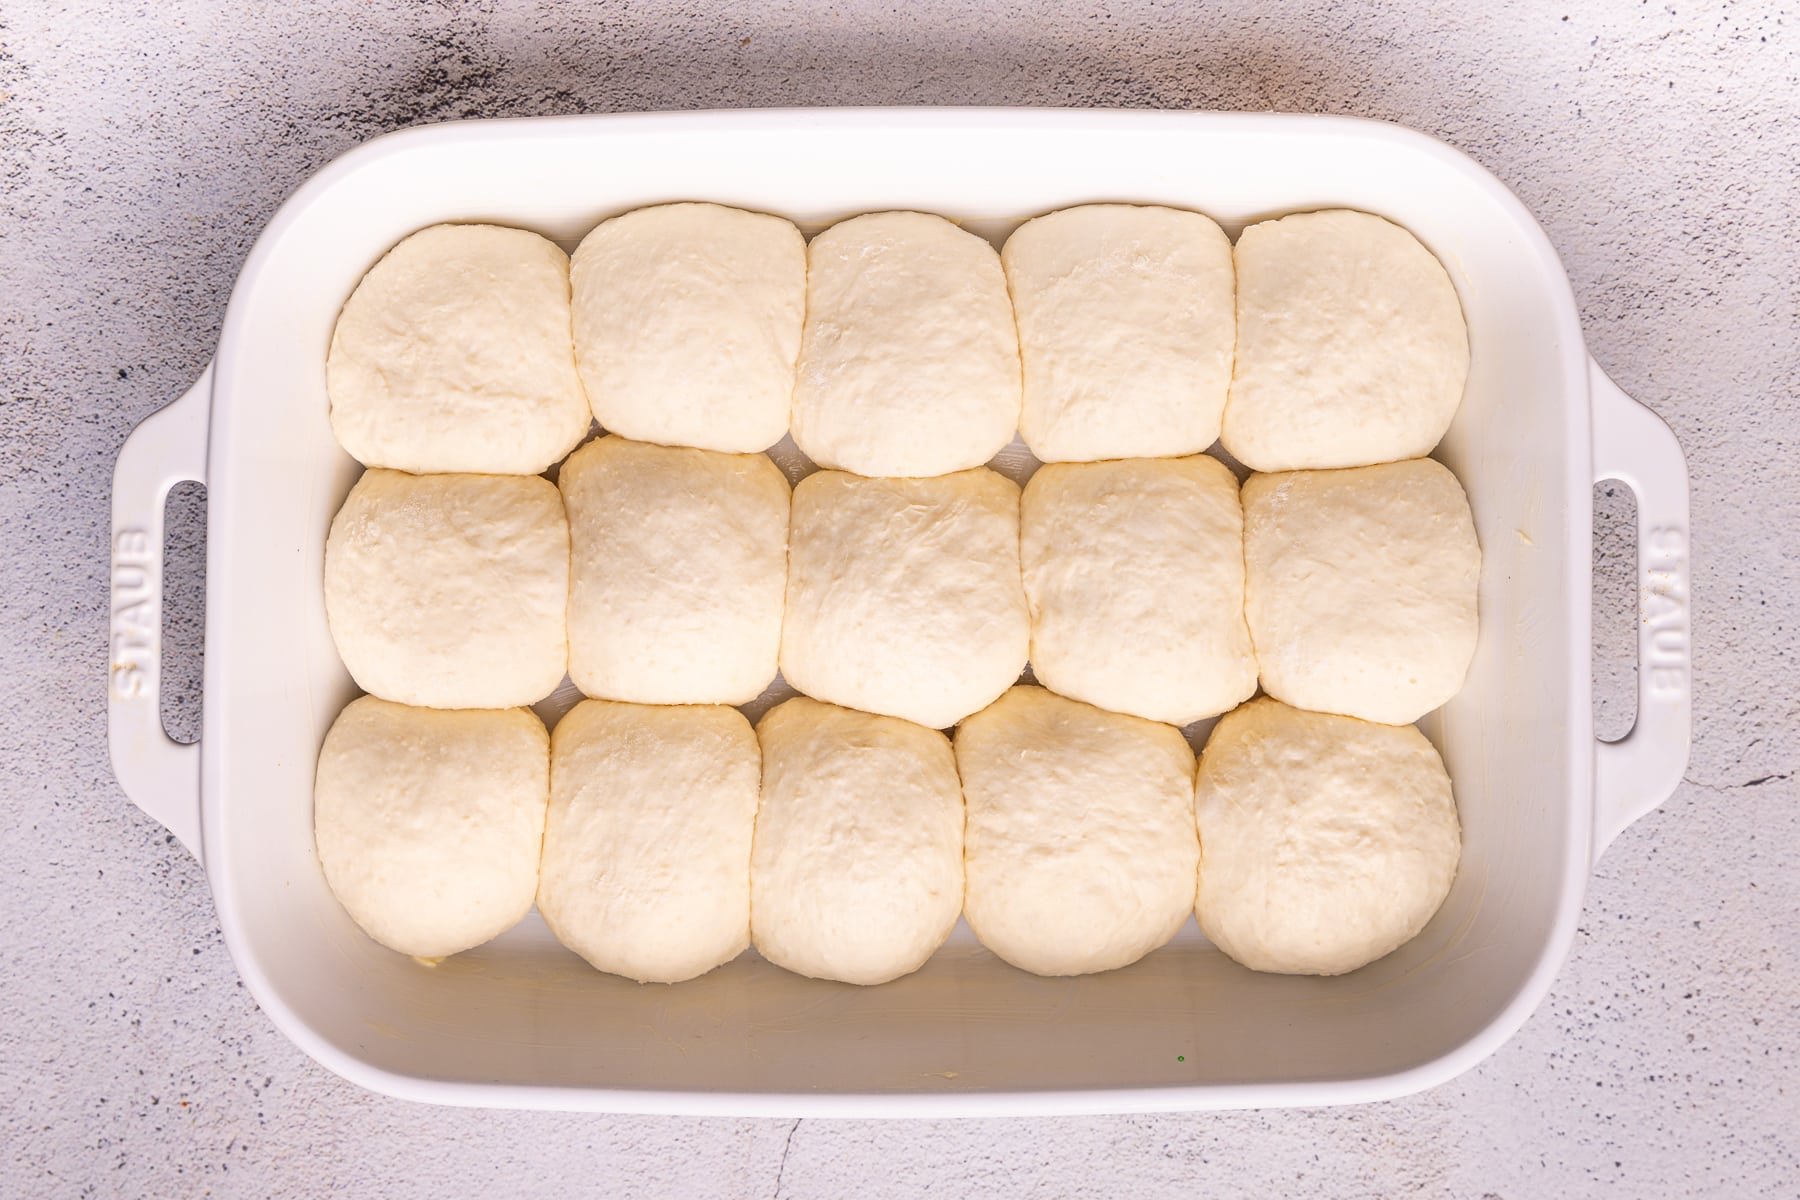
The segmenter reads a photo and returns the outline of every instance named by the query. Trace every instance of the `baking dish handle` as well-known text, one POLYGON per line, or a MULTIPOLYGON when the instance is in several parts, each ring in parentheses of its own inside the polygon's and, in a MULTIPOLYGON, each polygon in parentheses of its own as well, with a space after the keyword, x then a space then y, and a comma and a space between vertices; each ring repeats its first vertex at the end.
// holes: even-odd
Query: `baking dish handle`
POLYGON ((1627 396, 1590 359, 1595 481, 1617 480, 1632 490, 1637 506, 1638 662, 1638 699, 1635 723, 1623 739, 1596 743, 1594 859, 1629 825, 1656 808, 1672 794, 1685 772, 1690 750, 1692 686, 1690 619, 1689 490, 1685 460, 1675 436, 1659 417, 1627 396))
POLYGON ((123 790, 143 811, 166 827, 196 858, 200 858, 200 745, 175 742, 165 731, 160 714, 160 690, 165 502, 172 487, 186 481, 205 483, 212 373, 211 364, 180 399, 144 419, 130 434, 118 456, 113 478, 110 575, 109 744, 114 772, 123 790))

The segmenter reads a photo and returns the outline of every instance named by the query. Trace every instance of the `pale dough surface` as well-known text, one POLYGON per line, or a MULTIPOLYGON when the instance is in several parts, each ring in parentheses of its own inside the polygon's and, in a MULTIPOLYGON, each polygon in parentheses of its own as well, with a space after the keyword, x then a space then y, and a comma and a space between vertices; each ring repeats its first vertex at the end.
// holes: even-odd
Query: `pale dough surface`
POLYGON ((806 248, 801 232, 787 219, 706 203, 679 203, 636 210, 603 222, 579 245, 571 264, 575 356, 594 414, 604 429, 636 440, 730 452, 760 452, 785 437, 805 304, 806 248))
POLYGON ((364 276, 340 312, 326 364, 331 424, 342 447, 363 464, 409 471, 537 475, 568 453, 586 433, 592 419, 572 355, 568 257, 555 244, 529 231, 490 225, 454 224, 428 227, 400 242, 364 276))
POLYGON ((1038 682, 1066 696, 1120 712, 1180 725, 1225 711, 1255 693, 1257 665, 1245 619, 1242 520, 1236 479, 1222 463, 1206 455, 1182 458, 1048 464, 1033 474, 1021 497, 1021 558, 1032 626, 1030 659, 1038 682))
POLYGON ((885 982, 916 971, 948 937, 961 911, 963 895, 962 849, 964 810, 952 748, 944 734, 904 721, 838 707, 801 696, 767 713, 756 728, 763 752, 763 786, 751 870, 751 906, 754 941, 760 953, 778 965, 811 977, 867 985, 885 982))
POLYGON ((536 887, 548 788, 548 737, 540 719, 527 708, 449 711, 407 707, 365 695, 349 704, 327 732, 315 775, 315 845, 328 883, 350 916, 376 941, 401 953, 432 960, 487 942, 512 926, 530 909, 536 887))
POLYGON ((555 937, 598 969, 643 982, 673 983, 696 977, 734 958, 749 945, 749 860, 760 785, 760 752, 750 723, 734 709, 721 706, 651 706, 587 700, 565 714, 552 732, 550 798, 536 904, 555 937))
POLYGON ((873 476, 934 476, 985 464, 1013 439, 1020 413, 1021 389, 1017 336, 1004 273, 993 246, 940 217, 912 212, 886 212, 851 218, 817 235, 809 245, 807 309, 792 410, 792 432, 798 447, 818 465, 873 476))
POLYGON ((1197 900, 1197 918, 1208 937, 1231 957, 1252 969, 1293 974, 1339 975, 1384 956, 1415 936, 1437 910, 1450 888, 1460 858, 1460 829, 1449 778, 1434 746, 1416 729, 1294 709, 1261 697, 1220 719, 1202 752, 1198 775, 1196 815, 1202 851, 1197 900))
POLYGON ((1344 209, 1292 215, 1246 228, 1235 246, 1238 314, 1236 364, 1222 427, 1223 446, 1239 461, 1257 471, 1348 467, 1428 455, 1444 435, 1461 401, 1469 364, 1468 334, 1457 294, 1443 266, 1411 233, 1377 216, 1344 209))
POLYGON ((340 656, 359 688, 400 703, 443 708, 499 708, 536 703, 556 688, 568 665, 565 619, 569 574, 569 531, 556 486, 534 476, 447 474, 418 476, 373 468, 362 475, 333 521, 325 549, 324 587, 328 622, 340 656))
POLYGON ((1193 818, 1194 756, 1179 729, 1102 710, 1036 687, 1019 686, 957 728, 954 745, 967 803, 965 917, 982 944, 1013 965, 1041 975, 1080 975, 1124 967, 1171 940, 1192 911, 1198 855, 1193 818))
POLYGON ((1246 612, 1265 692, 1296 707, 1406 725, 1447 701, 1461 688, 1475 649, 1481 555, 1466 494, 1450 471, 1429 458, 1362 468, 1253 475, 1244 484, 1246 612))
POLYGON ((869 479, 829 470, 805 478, 795 490, 781 668, 788 684, 818 699, 906 719, 938 730, 991 703, 1020 676, 1028 656, 1029 622, 1019 566, 1019 488, 985 467, 948 476, 924 479, 869 479))
POLYGON ((588 696, 645 703, 741 704, 757 696, 775 677, 782 622, 789 501, 788 482, 767 456, 659 446, 606 436, 581 447, 563 466, 558 477, 570 520, 572 583, 568 605, 571 678, 588 696))
POLYGON ((1029 221, 1011 235, 1001 251, 1016 313, 1023 370, 1022 437, 1037 457, 1046 462, 1182 456, 1203 452, 1218 438, 1232 369, 1235 329, 1233 248, 1221 228, 1206 215, 1164 207, 1100 204, 1064 209, 1029 221))

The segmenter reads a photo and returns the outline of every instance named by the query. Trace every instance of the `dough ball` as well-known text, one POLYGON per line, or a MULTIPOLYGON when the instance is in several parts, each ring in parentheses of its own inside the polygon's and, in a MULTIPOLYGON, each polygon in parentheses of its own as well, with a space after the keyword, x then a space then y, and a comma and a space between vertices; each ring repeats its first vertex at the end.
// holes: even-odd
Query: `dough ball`
POLYGON ((985 464, 1012 440, 1020 415, 1020 365, 1013 313, 999 259, 991 245, 940 217, 910 212, 887 212, 848 219, 813 238, 808 251, 808 300, 793 403, 792 433, 799 448, 817 464, 870 476, 935 476, 985 464))
POLYGON ((1192 911, 1198 853, 1193 822, 1194 757, 1181 733, 1172 727, 1102 710, 1035 687, 1019 686, 958 727, 954 748, 967 802, 965 917, 982 944, 1013 965, 1041 975, 1077 975, 1124 967, 1171 940, 1192 911))
POLYGON ((372 468, 359 479, 332 523, 325 550, 325 601, 330 628, 343 664, 362 690, 400 703, 441 708, 501 708, 536 703, 560 684, 568 664, 565 619, 569 574, 569 530, 557 488, 539 477, 449 474, 417 476, 372 468))
POLYGON ((767 713, 756 728, 763 752, 763 783, 751 868, 751 907, 754 943, 768 960, 805 976, 865 985, 882 983, 916 971, 947 938, 959 916, 963 895, 962 850, 964 810, 952 749, 944 734, 914 724, 797 697, 767 713))
POLYGON ((594 415, 605 429, 635 440, 729 452, 760 452, 785 437, 805 303, 806 248, 800 231, 786 219, 705 203, 680 203, 641 209, 603 222, 581 243, 572 260, 575 355, 594 415))
POLYGON ((838 704, 906 719, 933 729, 945 728, 987 705, 1017 680, 1027 661, 1029 624, 1019 565, 1019 488, 986 468, 930 479, 871 479, 830 471, 813 474, 795 488, 786 611, 779 662, 786 681, 805 694, 838 704))
POLYGON ((1460 830, 1450 782, 1437 751, 1417 729, 1298 710, 1264 697, 1228 713, 1215 728, 1200 757, 1196 813, 1202 851, 1196 916, 1208 937, 1231 958, 1257 971, 1335 976, 1384 956, 1415 936, 1437 910, 1451 886, 1460 857, 1460 830))
POLYGON ((1201 453, 1217 440, 1232 370, 1235 319, 1232 245, 1215 221, 1197 213, 1161 207, 1099 204, 1066 209, 1029 221, 1008 238, 1001 253, 1017 316, 1023 372, 1022 439, 1045 462, 1181 456, 1201 453))
POLYGON ((758 696, 775 677, 781 635, 789 500, 787 481, 768 458, 652 445, 604 436, 583 447, 564 464, 558 477, 569 515, 573 563, 568 609, 571 678, 589 696, 646 703, 744 703, 758 696))
POLYGON ((1370 214, 1336 210, 1293 215, 1249 227, 1236 244, 1237 294, 1236 364, 1222 430, 1223 445, 1237 460, 1258 471, 1359 466, 1427 455, 1444 435, 1461 401, 1469 363, 1467 331, 1455 289, 1441 264, 1408 231, 1370 214))
POLYGON ((1419 459, 1364 468, 1251 476, 1244 486, 1246 610, 1265 692, 1295 707, 1407 725, 1450 699, 1461 688, 1476 646, 1480 552, 1467 499, 1455 476, 1433 460, 1419 459))
POLYGON ((541 721, 527 708, 446 711, 408 707, 365 695, 345 708, 326 735, 315 775, 315 845, 329 885, 352 919, 376 941, 401 953, 432 960, 482 944, 513 926, 531 907, 536 887, 548 789, 548 737, 541 721))
POLYGON ((397 245, 362 278, 338 317, 329 353, 327 372, 331 424, 343 448, 364 465, 412 471, 536 475, 563 457, 586 435, 592 417, 576 371, 571 343, 568 258, 558 246, 529 231, 488 225, 438 225, 416 232, 397 245))
POLYGON ((1068 697, 1131 715, 1181 725, 1227 710, 1255 693, 1257 665, 1245 621, 1242 522, 1236 478, 1221 462, 1202 455, 1184 458, 1045 465, 1029 480, 1022 497, 1021 545, 1023 576, 1031 614, 1031 660, 1038 682, 1068 697))
POLYGON ((734 958, 749 945, 749 862, 759 790, 760 756, 754 731, 741 713, 724 706, 646 706, 589 700, 577 705, 557 723, 551 742, 551 790, 537 903, 554 936, 597 968, 642 982, 672 983, 696 977, 734 958))

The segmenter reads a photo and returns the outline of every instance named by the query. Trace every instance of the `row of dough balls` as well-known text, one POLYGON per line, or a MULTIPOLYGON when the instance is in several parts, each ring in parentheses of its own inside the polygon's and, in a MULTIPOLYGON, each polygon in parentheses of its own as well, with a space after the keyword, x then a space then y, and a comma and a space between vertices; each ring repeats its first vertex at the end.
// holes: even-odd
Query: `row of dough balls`
POLYGON ((1198 762, 1178 730, 1019 685, 947 736, 920 725, 795 697, 751 724, 733 708, 582 702, 547 733, 530 709, 455 711, 409 708, 367 696, 351 703, 327 735, 316 778, 316 842, 328 881, 356 923, 384 946, 429 960, 466 950, 507 930, 535 903, 557 938, 597 968, 643 982, 678 982, 716 968, 753 943, 770 962, 811 977, 872 985, 918 970, 964 914, 979 941, 1010 964, 1042 975, 1073 975, 1124 967, 1170 940, 1192 911, 1214 944, 1253 970, 1338 975, 1386 955, 1420 931, 1449 891, 1461 849, 1450 783, 1436 751, 1417 730, 1307 712, 1259 698, 1221 719, 1198 762))
POLYGON ((362 690, 400 703, 443 708, 499 708, 538 702, 568 674, 586 696, 658 704, 743 704, 761 694, 780 670, 790 685, 814 698, 943 729, 990 704, 1032 664, 1038 681, 1068 697, 1178 726, 1231 709, 1258 688, 1294 706, 1406 725, 1459 690, 1475 646, 1479 552, 1466 498, 1452 473, 1429 458, 1344 470, 1253 475, 1243 487, 1211 456, 1043 466, 1023 489, 984 467, 937 478, 893 479, 819 471, 793 489, 767 457, 665 447, 605 435, 574 453, 553 484, 536 477, 366 471, 333 522, 326 549, 325 604, 339 655, 362 690))
POLYGON ((584 438, 590 422, 634 440, 738 453, 763 451, 789 433, 815 464, 870 476, 923 477, 986 464, 1018 433, 1040 461, 1190 456, 1220 440, 1236 459, 1258 471, 1347 467, 1426 456, 1443 436, 1460 402, 1468 366, 1467 332, 1455 290, 1441 264, 1408 232, 1372 214, 1335 210, 1292 215, 1249 227, 1234 246, 1215 222, 1195 212, 1111 203, 1067 209, 1025 222, 1000 251, 937 215, 893 211, 849 218, 807 242, 788 220, 704 203, 642 208, 601 223, 572 256, 530 231, 485 225, 435 225, 406 238, 368 272, 341 311, 327 360, 332 422, 341 444, 363 464, 416 472, 541 473, 584 438))

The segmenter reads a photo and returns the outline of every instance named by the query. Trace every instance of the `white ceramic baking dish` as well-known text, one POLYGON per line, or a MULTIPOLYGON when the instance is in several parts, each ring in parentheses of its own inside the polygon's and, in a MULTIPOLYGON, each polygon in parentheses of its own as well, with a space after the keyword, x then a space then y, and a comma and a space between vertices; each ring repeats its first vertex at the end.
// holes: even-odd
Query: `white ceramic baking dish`
POLYGON ((1497 1048, 1540 1002, 1569 946, 1589 871, 1608 841, 1674 789, 1689 743, 1687 488, 1682 455, 1666 426, 1615 388, 1586 354, 1567 280, 1544 234, 1509 191, 1466 157, 1414 132, 1372 122, 1309 116, 938 109, 701 113, 450 124, 393 134, 345 155, 299 189, 254 247, 231 299, 215 362, 187 395, 141 424, 121 451, 114 482, 111 748, 123 790, 204 862, 228 947, 262 1009, 304 1050, 345 1077, 396 1096, 463 1104, 628 1111, 809 1115, 988 1114, 1326 1104, 1396 1096, 1449 1078, 1497 1048), (332 899, 312 852, 310 795, 314 758, 329 722, 353 693, 327 633, 319 581, 327 524, 357 472, 328 430, 323 364, 335 313, 360 274, 404 233, 435 222, 487 220, 534 228, 571 246, 601 218, 639 205, 703 198, 790 215, 809 231, 856 211, 908 207, 948 214, 997 239, 1028 215, 1087 200, 1159 202, 1206 211, 1229 228, 1286 211, 1341 205, 1380 213, 1412 229, 1447 265, 1468 315, 1473 359, 1466 402, 1439 454, 1467 485, 1484 550, 1481 643, 1464 693, 1425 724, 1452 771, 1467 841, 1459 877, 1441 912, 1416 941, 1366 969, 1335 980, 1254 975, 1223 958, 1190 926, 1173 945, 1130 968, 1097 977, 1045 980, 1008 968, 960 933, 915 977, 868 990, 789 976, 749 954, 698 982, 643 987, 596 973, 554 943, 535 916, 496 942, 428 970, 364 938, 332 899), (1597 479, 1623 480, 1638 500, 1642 628, 1638 724, 1622 743, 1596 744, 1590 714, 1590 489, 1597 479), (167 740, 157 708, 163 498, 184 479, 208 485, 204 735, 193 747, 167 740))

